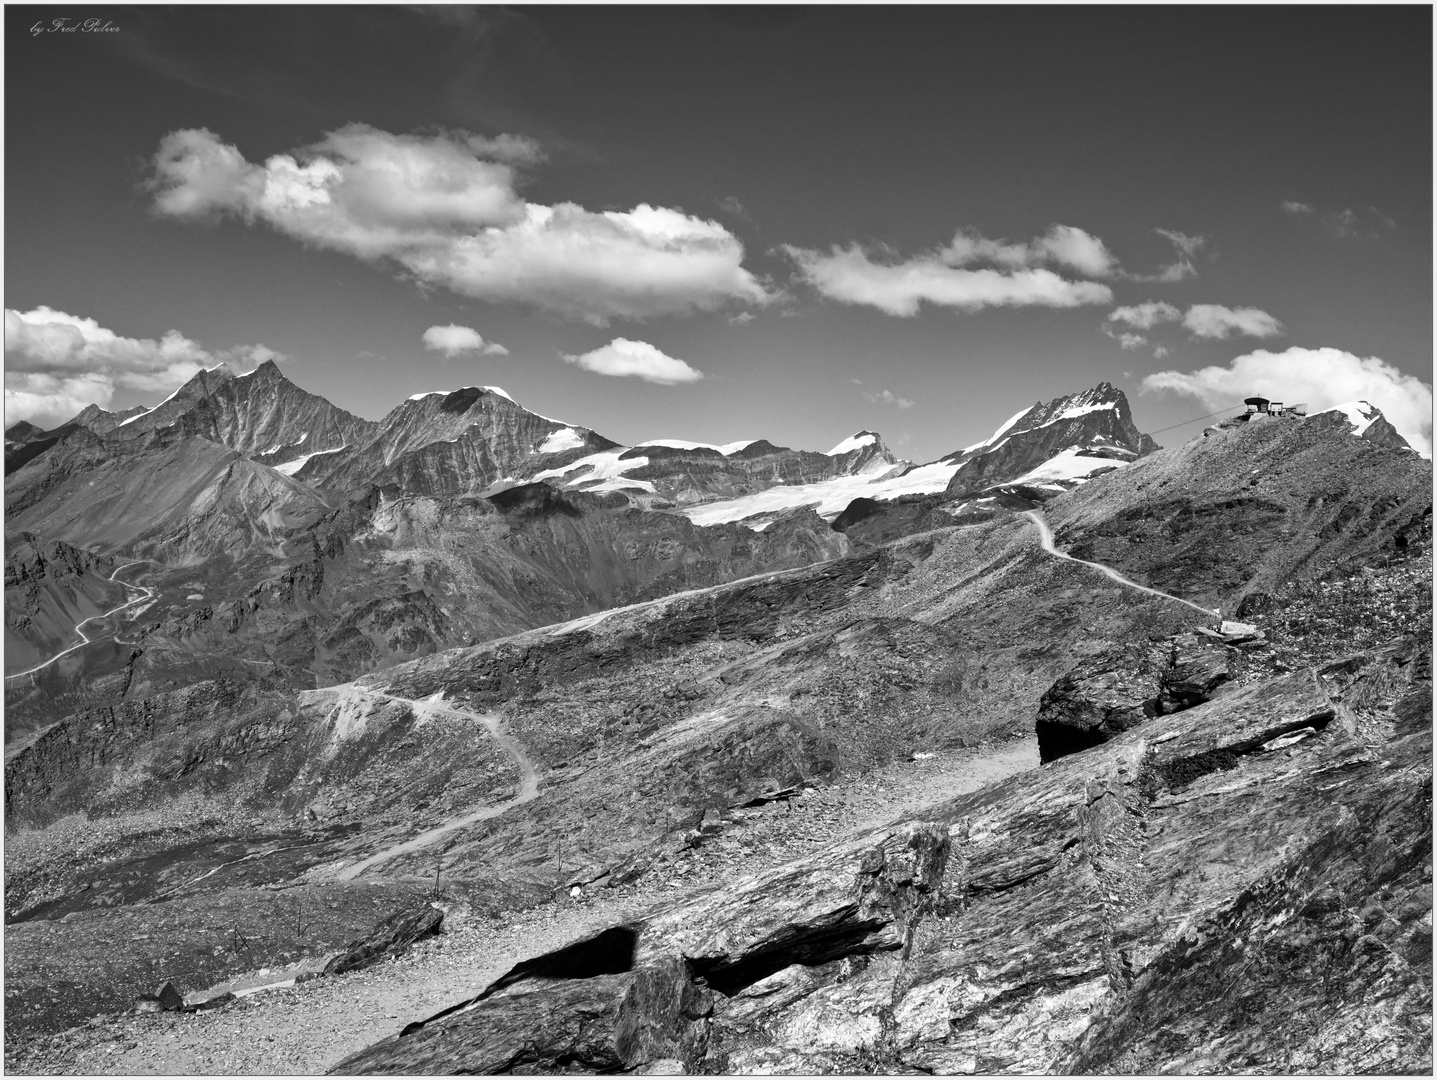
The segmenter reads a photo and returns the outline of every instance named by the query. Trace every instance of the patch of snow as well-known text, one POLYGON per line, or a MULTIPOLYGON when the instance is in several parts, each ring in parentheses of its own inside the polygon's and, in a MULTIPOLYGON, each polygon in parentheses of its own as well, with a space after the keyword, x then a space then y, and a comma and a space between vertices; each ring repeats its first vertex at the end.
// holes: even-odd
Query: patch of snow
POLYGON ((1005 422, 986 440, 963 449, 961 453, 968 453, 980 449, 993 443, 1002 436, 1020 419, 1030 411, 1032 407, 1026 407, 1011 417, 1005 422))
POLYGON ((1353 435, 1361 436, 1380 415, 1379 411, 1369 403, 1361 400, 1343 403, 1321 411, 1317 415, 1327 412, 1342 412, 1353 427, 1353 435))
POLYGON ((507 399, 516 404, 515 399, 500 387, 494 386, 483 386, 482 389, 494 393, 507 399))
POLYGON ((311 458, 325 454, 335 453, 347 448, 348 443, 328 450, 319 451, 273 466, 276 471, 288 476, 294 476, 311 458))
POLYGON ((828 451, 826 456, 838 456, 859 449, 864 446, 873 445, 877 440, 877 436, 872 433, 863 433, 850 436, 828 451))
POLYGON ((446 396, 454 391, 440 390, 442 391, 432 391, 415 394, 409 396, 408 400, 413 401, 420 400, 428 396, 432 396, 437 394, 446 396))
POLYGON ((542 471, 534 475, 533 479, 564 478, 565 486, 591 492, 602 492, 620 490, 624 488, 638 488, 657 494, 655 487, 651 482, 627 478, 623 475, 627 470, 641 468, 648 464, 648 457, 619 460, 627 448, 619 448, 586 456, 564 467, 542 471))
POLYGON ((175 398, 182 386, 174 390, 155 406, 143 412, 129 418, 121 422, 119 426, 124 426, 152 413, 169 401, 175 398))
POLYGON ((1058 481, 1085 480, 1099 469, 1128 466, 1129 462, 1108 458, 1079 455, 1078 448, 1067 448, 1029 472, 1012 480, 1004 482, 1004 486, 1011 484, 1027 484, 1045 486, 1056 486, 1051 482, 1058 481))
POLYGON ((584 437, 572 427, 566 427, 550 434, 539 446, 536 452, 542 454, 552 454, 584 446, 584 437))
POLYGON ((676 439, 656 439, 637 443, 637 447, 652 446, 658 446, 686 450, 705 449, 714 450, 726 456, 743 449, 757 440, 743 440, 719 445, 676 439))
POLYGON ((878 460, 870 468, 860 473, 807 484, 779 486, 734 499, 692 506, 678 511, 700 526, 740 521, 751 516, 775 514, 805 506, 812 506, 820 516, 830 520, 842 512, 854 498, 890 499, 907 494, 928 494, 943 491, 959 466, 952 463, 941 461, 915 468, 900 476, 883 476, 893 468, 878 460))
POLYGON ((1075 417, 1097 411, 1116 409, 1116 403, 1112 402, 1105 403, 1074 405, 1070 406, 1047 423, 1052 423, 1064 419, 1075 417))

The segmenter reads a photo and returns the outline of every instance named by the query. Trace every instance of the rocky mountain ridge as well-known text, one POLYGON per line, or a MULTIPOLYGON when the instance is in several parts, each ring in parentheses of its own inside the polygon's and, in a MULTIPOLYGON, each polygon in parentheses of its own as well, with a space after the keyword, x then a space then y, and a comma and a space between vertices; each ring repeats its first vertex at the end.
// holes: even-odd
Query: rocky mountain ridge
MULTIPOLYGON (((438 874, 450 914, 480 913, 652 893, 648 907, 557 948, 516 955, 508 974, 348 1049, 322 1067, 382 1071, 605 1069, 831 1072, 1354 1068, 1412 1071, 1430 1060, 1430 605, 1390 616, 1391 640, 1343 657, 1272 605, 1291 584, 1430 571, 1431 463, 1315 422, 1251 424, 1142 457, 1042 504, 1060 549, 1119 570, 1131 584, 1043 550, 1035 523, 1018 514, 942 525, 784 569, 662 595, 413 660, 318 691, 228 677, 84 706, 36 736, 7 763, 7 821, 25 837, 45 835, 82 810, 129 835, 79 867, 70 853, 17 866, 6 957, 17 1017, 50 1000, 38 971, 74 941, 105 937, 158 893, 196 925, 221 917, 263 938, 264 960, 244 961, 199 935, 161 960, 183 991, 197 992, 248 964, 293 962, 291 938, 264 934, 278 894, 322 900, 320 921, 376 888, 428 889, 438 874), (886 770, 948 767, 1045 738, 1037 723, 1087 731, 1097 717, 1104 739, 1047 740, 1049 759, 969 794, 921 787, 889 797, 895 820, 845 824, 840 808, 886 770), (139 840, 144 808, 212 798, 238 813, 208 833, 139 840), (835 817, 801 853, 772 840, 792 831, 818 797, 835 817), (1282 619, 1284 671, 1262 664, 1267 619, 1282 619), (1257 623, 1254 635, 1222 634, 1222 621, 1172 597, 1257 623), (685 892, 684 876, 713 864, 703 887, 685 892), (538 782, 532 798, 518 799, 525 767, 538 782)), ((537 484, 482 500, 529 540, 599 511, 615 521, 686 520, 537 484)), ((429 551, 455 501, 380 495, 366 515, 429 551)), ((314 531, 317 555, 284 588, 311 607, 338 568, 331 541, 314 531)), ((62 996, 71 1017, 124 1008, 124 995, 82 979, 62 996)), ((130 941, 115 965, 153 989, 151 946, 130 941)), ((732 541, 804 536, 796 518, 760 530, 728 526, 732 541)))

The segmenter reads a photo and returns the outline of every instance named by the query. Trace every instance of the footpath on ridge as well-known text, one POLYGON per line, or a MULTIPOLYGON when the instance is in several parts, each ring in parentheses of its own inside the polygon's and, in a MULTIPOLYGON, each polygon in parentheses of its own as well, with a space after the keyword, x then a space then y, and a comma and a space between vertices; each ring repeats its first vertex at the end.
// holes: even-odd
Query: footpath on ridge
POLYGON ((1077 558, 1056 548, 1051 528, 1038 510, 1029 510, 1022 513, 1038 527, 1041 545, 1044 551, 1058 558, 1088 566, 1098 570, 1120 584, 1154 596, 1165 598, 1183 604, 1208 616, 1221 618, 1220 609, 1208 609, 1190 601, 1135 582, 1114 569, 1099 563, 1077 558))

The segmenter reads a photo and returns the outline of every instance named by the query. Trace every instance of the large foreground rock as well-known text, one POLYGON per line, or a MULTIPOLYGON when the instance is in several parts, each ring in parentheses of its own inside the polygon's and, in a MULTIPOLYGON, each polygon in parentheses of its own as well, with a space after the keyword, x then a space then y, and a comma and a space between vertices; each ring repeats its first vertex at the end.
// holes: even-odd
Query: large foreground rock
MULTIPOLYGON (((798 980, 811 992, 821 984, 841 984, 846 974, 868 970, 870 958, 884 956, 902 962, 919 921, 932 908, 950 849, 946 827, 922 824, 847 843, 779 870, 741 880, 731 888, 659 909, 635 924, 614 927, 518 965, 478 995, 338 1064, 335 1073, 481 1073, 552 1070, 573 1065, 597 1071, 628 1071, 675 1059, 692 1072, 711 1062, 773 1040, 753 1024, 763 1011, 748 1004, 798 980), (728 999, 744 1000, 740 1013, 721 1023, 710 1017, 716 1005, 728 999), (709 1046, 716 1022, 722 1039, 709 1046)), ((889 990, 901 964, 875 965, 888 973, 889 990)), ((790 991, 773 1000, 793 1001, 790 991)))

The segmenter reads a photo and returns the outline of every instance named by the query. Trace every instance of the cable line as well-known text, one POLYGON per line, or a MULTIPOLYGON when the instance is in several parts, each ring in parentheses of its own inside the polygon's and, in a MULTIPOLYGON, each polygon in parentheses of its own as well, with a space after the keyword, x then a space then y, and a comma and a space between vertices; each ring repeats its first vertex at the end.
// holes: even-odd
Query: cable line
POLYGON ((1180 427, 1205 419, 1216 416, 1233 409, 1243 407, 1240 405, 1231 405, 1223 408, 1215 412, 1207 414, 1176 424, 1147 433, 1153 435, 1180 427))

